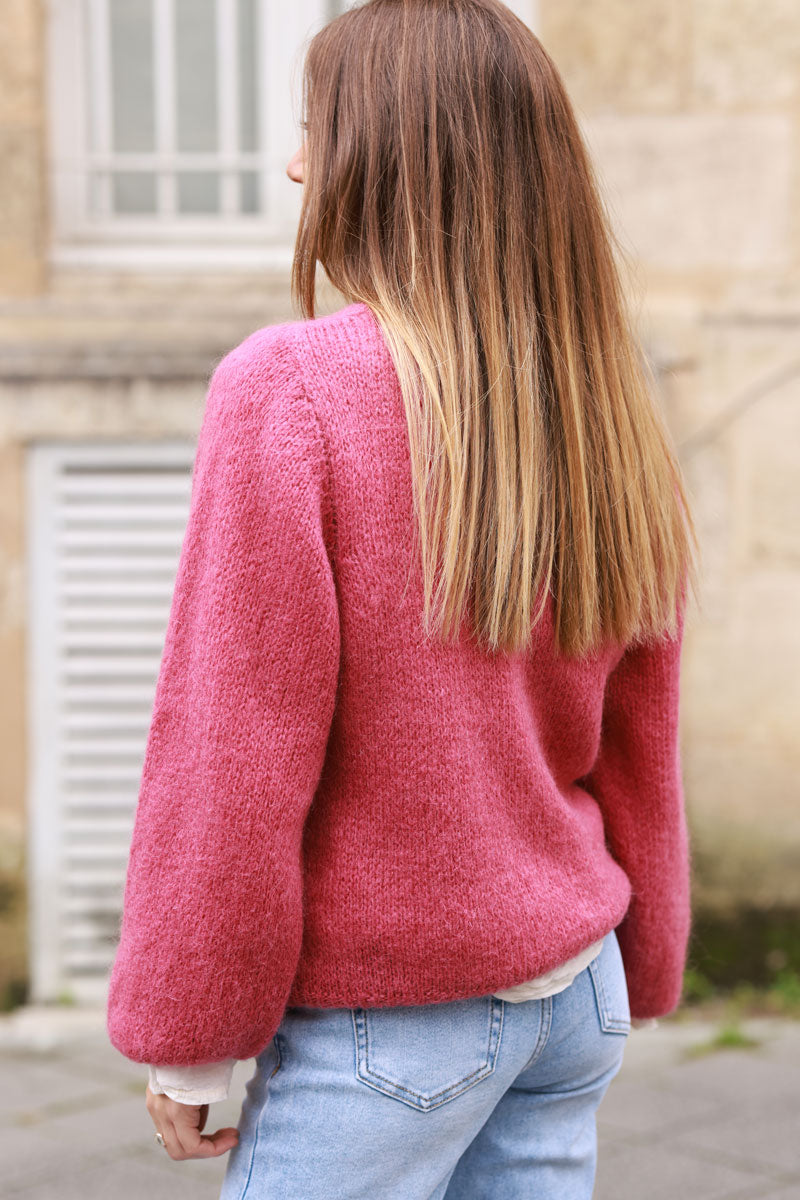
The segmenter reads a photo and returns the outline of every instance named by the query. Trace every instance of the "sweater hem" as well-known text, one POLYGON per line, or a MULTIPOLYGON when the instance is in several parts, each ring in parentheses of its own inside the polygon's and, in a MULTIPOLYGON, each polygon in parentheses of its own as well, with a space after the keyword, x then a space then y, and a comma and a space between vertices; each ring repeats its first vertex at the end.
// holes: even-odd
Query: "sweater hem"
POLYGON ((595 942, 603 939, 618 926, 628 908, 627 899, 622 913, 618 919, 587 938, 576 950, 538 968, 530 968, 527 974, 516 971, 508 982, 495 978, 491 981, 479 982, 473 985, 460 985, 429 987, 389 987, 366 992, 345 986, 335 989, 316 988, 312 985, 294 984, 286 1002, 286 1008, 296 1007, 345 1008, 395 1007, 450 1002, 493 995, 498 991, 505 991, 545 974, 573 958, 595 942))

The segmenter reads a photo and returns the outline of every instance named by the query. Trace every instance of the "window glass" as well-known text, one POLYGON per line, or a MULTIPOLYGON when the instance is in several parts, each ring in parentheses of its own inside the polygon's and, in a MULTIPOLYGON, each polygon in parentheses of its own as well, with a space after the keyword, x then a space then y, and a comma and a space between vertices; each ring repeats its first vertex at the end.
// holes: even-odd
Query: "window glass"
POLYGON ((175 24, 177 149, 181 151, 214 151, 218 149, 217 123, 218 100, 217 51, 215 0, 174 0, 175 24))
POLYGON ((247 152, 257 151, 259 145, 258 112, 257 63, 258 30, 257 25, 256 0, 238 0, 238 83, 240 114, 240 150, 247 152))
POLYGON ((178 208, 179 213, 214 213, 219 211, 219 173, 211 171, 180 171, 177 178, 178 208))
POLYGON ((154 172, 134 171, 114 171, 111 178, 112 188, 112 207, 114 212, 121 214, 155 214, 157 210, 157 199, 156 178, 154 172))
POLYGON ((259 199, 260 191, 258 174, 254 171, 246 171, 241 173, 240 180, 241 209, 242 213, 256 213, 260 210, 259 199))
MULTIPOLYGON (((152 151, 155 147, 155 105, 152 0, 109 0, 108 22, 111 94, 110 100, 112 149, 125 152, 152 151)), ((103 77, 102 63, 95 63, 91 76, 95 90, 103 77)), ((104 104, 104 97, 93 95, 94 104, 104 104)), ((102 53, 104 46, 97 49, 102 53)))

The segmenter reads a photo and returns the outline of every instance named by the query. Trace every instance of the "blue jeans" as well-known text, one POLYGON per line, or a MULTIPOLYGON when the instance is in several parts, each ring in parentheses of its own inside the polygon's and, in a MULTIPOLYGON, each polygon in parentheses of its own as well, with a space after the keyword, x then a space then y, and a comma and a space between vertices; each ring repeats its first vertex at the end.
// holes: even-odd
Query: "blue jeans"
POLYGON ((613 929, 605 938, 600 954, 565 989, 551 996, 512 1004, 490 995, 429 1005, 377 1008, 288 1007, 275 1037, 257 1059, 241 1111, 239 1144, 230 1151, 220 1200, 485 1200, 591 1200, 597 1157, 596 1109, 621 1066, 630 1025, 629 1000, 619 944, 613 929))

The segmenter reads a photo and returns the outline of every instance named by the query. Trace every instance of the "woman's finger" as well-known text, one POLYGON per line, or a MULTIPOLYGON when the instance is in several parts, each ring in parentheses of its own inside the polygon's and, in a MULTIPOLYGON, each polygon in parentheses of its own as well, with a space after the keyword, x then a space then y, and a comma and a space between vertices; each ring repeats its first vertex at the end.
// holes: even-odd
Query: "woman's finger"
POLYGON ((226 1127, 209 1136, 202 1136, 200 1130, 204 1127, 210 1105, 195 1106, 182 1104, 162 1094, 154 1095, 148 1088, 146 1104, 156 1129, 162 1134, 168 1155, 175 1160, 215 1157, 230 1150, 238 1141, 238 1128, 226 1127))
POLYGON ((162 1136, 164 1147, 171 1158, 176 1158, 180 1156, 180 1146, 164 1102, 168 1098, 161 1094, 154 1094, 147 1085, 146 1090, 146 1107, 156 1130, 162 1136))
POLYGON ((211 1135, 201 1135, 199 1127, 200 1107, 185 1105, 173 1102, 174 1107, 170 1111, 172 1128, 183 1157, 202 1158, 216 1157, 232 1148, 238 1140, 238 1131, 234 1128, 224 1128, 211 1135), (185 1110, 185 1112, 175 1112, 175 1108, 185 1110))
POLYGON ((166 1114, 162 1114, 159 1119, 160 1130, 164 1143, 165 1148, 170 1157, 175 1160, 179 1160, 184 1157, 184 1153, 173 1123, 166 1114))

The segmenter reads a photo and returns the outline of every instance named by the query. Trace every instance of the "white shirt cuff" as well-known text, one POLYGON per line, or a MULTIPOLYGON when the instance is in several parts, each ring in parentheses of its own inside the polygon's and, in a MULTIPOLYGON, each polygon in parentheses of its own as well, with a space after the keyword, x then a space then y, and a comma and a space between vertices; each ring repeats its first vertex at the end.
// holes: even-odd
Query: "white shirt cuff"
POLYGON ((228 1097, 233 1070, 237 1059, 230 1058, 220 1062, 183 1066, 148 1065, 150 1090, 155 1094, 165 1094, 175 1101, 189 1105, 200 1105, 224 1100, 228 1097))

